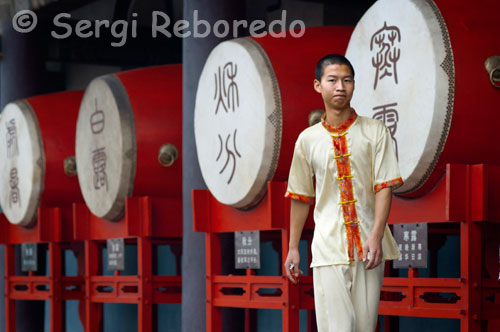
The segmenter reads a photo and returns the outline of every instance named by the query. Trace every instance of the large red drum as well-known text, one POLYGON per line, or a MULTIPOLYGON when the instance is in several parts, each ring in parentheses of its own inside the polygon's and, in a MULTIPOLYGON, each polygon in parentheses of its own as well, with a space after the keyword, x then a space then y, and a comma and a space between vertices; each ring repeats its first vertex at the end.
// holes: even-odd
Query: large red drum
POLYGON ((182 197, 182 163, 176 158, 181 156, 182 129, 182 78, 181 65, 169 65, 133 70, 100 77, 93 80, 87 88, 79 111, 76 136, 76 159, 78 171, 78 178, 84 199, 88 207, 94 215, 110 220, 117 220, 123 216, 126 196, 182 197))
POLYGON ((40 204, 50 207, 69 207, 72 203, 82 201, 77 179, 74 175, 74 170, 65 169, 64 164, 66 159, 74 156, 74 149, 76 122, 83 91, 73 91, 50 94, 24 99, 7 104, 4 108, 0 118, 0 204, 5 215, 12 224, 23 226, 31 226, 36 219, 37 211, 40 204))
POLYGON ((223 42, 213 49, 204 66, 198 85, 194 118, 196 146, 202 175, 210 191, 218 201, 236 208, 246 209, 256 205, 266 193, 266 183, 271 180, 280 181, 287 180, 295 142, 299 133, 308 126, 308 116, 314 109, 324 109, 322 98, 313 88, 314 73, 317 61, 328 53, 344 53, 353 28, 331 26, 307 29, 302 37, 296 38, 289 34, 284 38, 265 37, 259 38, 241 38, 223 42))
POLYGON ((498 112, 500 105, 500 91, 490 83, 490 75, 485 68, 485 62, 489 57, 500 54, 500 26, 498 22, 500 2, 496 0, 479 1, 457 0, 379 0, 365 13, 353 32, 346 54, 356 70, 356 88, 352 103, 360 114, 383 120, 389 127, 398 156, 400 168, 405 184, 395 192, 404 196, 417 197, 430 191, 444 174, 446 163, 500 163, 500 151, 497 146, 500 136, 498 112))

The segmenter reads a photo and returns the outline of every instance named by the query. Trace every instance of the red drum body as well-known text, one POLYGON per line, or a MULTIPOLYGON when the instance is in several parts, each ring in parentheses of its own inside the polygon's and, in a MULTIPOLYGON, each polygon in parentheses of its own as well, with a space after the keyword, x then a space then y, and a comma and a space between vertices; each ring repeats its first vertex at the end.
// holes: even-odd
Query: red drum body
POLYGON ((67 207, 76 202, 82 201, 77 179, 73 174, 65 173, 65 159, 74 156, 75 127, 83 91, 72 91, 51 94, 19 100, 6 105, 0 117, 0 201, 4 214, 11 223, 22 226, 30 226, 35 222, 38 208, 41 204, 50 207, 67 207))
POLYGON ((485 62, 489 57, 500 54, 500 28, 497 14, 500 9, 500 2, 494 0, 481 2, 441 0, 437 1, 379 0, 367 11, 354 30, 346 54, 356 70, 356 88, 352 103, 359 114, 383 120, 390 130, 398 156, 400 168, 405 184, 395 192, 401 195, 411 197, 421 196, 432 190, 444 173, 446 163, 500 163, 500 151, 496 146, 500 138, 498 127, 498 112, 500 105, 500 91, 490 83, 490 75, 485 68, 485 62))
POLYGON ((99 217, 111 220, 117 220, 123 216, 126 196, 182 197, 182 162, 176 158, 181 156, 182 130, 182 78, 181 65, 168 65, 134 70, 100 77, 91 82, 85 93, 78 117, 76 147, 76 156, 80 186, 86 203, 92 213, 99 217))
POLYGON ((199 80, 195 108, 195 134, 198 157, 203 177, 211 192, 218 201, 236 208, 247 209, 257 204, 265 194, 267 181, 287 181, 295 142, 299 133, 308 126, 308 116, 314 109, 324 109, 322 98, 313 88, 314 73, 317 61, 327 54, 334 53, 344 54, 353 28, 332 26, 307 29, 302 37, 294 38, 289 34, 284 38, 274 38, 270 36, 259 38, 240 38, 220 43, 209 55, 199 80))

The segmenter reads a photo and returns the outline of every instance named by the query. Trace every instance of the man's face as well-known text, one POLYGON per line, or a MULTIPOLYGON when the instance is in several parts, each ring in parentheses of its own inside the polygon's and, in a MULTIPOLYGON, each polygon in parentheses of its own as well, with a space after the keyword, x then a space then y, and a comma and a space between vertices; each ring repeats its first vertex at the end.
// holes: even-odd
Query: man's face
POLYGON ((333 64, 325 67, 323 75, 320 82, 316 80, 314 82, 314 87, 317 92, 321 94, 327 108, 328 107, 337 110, 342 110, 350 108, 350 103, 354 89, 354 79, 350 68, 346 65, 333 64))

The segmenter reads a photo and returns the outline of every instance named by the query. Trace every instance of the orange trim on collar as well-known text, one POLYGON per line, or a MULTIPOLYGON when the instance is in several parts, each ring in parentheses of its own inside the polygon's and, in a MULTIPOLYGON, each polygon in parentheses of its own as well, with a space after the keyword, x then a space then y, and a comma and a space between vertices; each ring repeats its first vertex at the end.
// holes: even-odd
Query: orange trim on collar
POLYGON ((321 120, 323 127, 327 130, 332 133, 339 134, 345 132, 354 122, 357 118, 357 114, 353 108, 351 108, 351 113, 349 117, 341 126, 337 127, 335 127, 326 122, 326 112, 322 115, 321 120))

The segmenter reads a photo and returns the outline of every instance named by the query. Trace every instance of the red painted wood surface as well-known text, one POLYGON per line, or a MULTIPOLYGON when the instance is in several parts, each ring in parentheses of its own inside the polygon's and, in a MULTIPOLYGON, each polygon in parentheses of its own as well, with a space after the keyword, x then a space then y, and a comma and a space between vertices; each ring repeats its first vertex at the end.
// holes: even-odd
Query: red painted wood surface
POLYGON ((79 186, 77 177, 68 177, 64 172, 63 163, 65 158, 75 155, 75 143, 76 123, 81 100, 83 95, 83 91, 67 91, 27 98, 26 100, 31 106, 37 118, 43 144, 45 157, 45 174, 44 189, 41 202, 43 206, 59 207, 64 206, 70 207, 72 203, 83 201, 79 186))
POLYGON ((102 325, 102 303, 133 303, 138 305, 138 332, 145 332, 152 331, 154 326, 153 317, 153 305, 163 303, 182 303, 182 277, 180 273, 180 261, 181 249, 176 253, 177 273, 173 276, 154 275, 154 249, 155 245, 170 244, 181 248, 182 242, 182 219, 181 198, 130 197, 126 199, 124 218, 114 222, 93 216, 84 204, 74 204, 74 210, 75 238, 85 242, 85 332, 99 331, 102 325), (128 276, 122 275, 117 270, 113 276, 103 276, 102 271, 102 250, 106 245, 105 241, 110 238, 124 238, 126 243, 132 243, 137 245, 137 275, 128 276))
MULTIPOLYGON (((408 277, 384 277, 379 311, 380 315, 446 318, 460 319, 462 332, 493 331, 498 324, 500 309, 500 286, 498 282, 500 234, 500 206, 492 197, 497 197, 500 184, 500 166, 488 165, 470 165, 448 164, 446 168, 446 174, 432 192, 422 198, 412 200, 394 197, 389 224, 424 222, 431 222, 430 232, 444 234, 460 234, 460 255, 461 259, 460 278, 419 278, 417 269, 409 269, 408 277)), ((194 231, 205 232, 206 249, 207 331, 222 331, 221 308, 225 307, 281 309, 283 316, 283 331, 298 331, 299 326, 298 309, 314 310, 311 274, 302 278, 298 286, 291 284, 283 271, 279 276, 256 276, 251 269, 243 276, 221 275, 220 233, 259 229, 263 234, 274 233, 283 253, 288 252, 289 216, 289 201, 283 197, 286 187, 285 182, 269 182, 267 196, 259 206, 250 211, 243 212, 218 203, 207 190, 193 190, 194 231), (260 289, 274 289, 273 296, 263 296, 260 289)), ((314 225, 310 215, 305 228, 306 238, 310 241, 314 225)), ((251 323, 246 325, 246 331, 251 331, 251 323)), ((308 329, 315 330, 310 324, 308 329)), ((284 258, 282 253, 281 258, 283 264, 284 258)))
MULTIPOLYGON (((74 250, 79 264, 83 264, 83 253, 79 253, 78 243, 73 242, 63 236, 62 226, 72 222, 64 221, 64 216, 59 208, 50 208, 40 207, 38 211, 38 219, 33 227, 27 228, 11 224, 4 215, 0 213, 0 243, 5 244, 5 302, 6 332, 16 332, 16 300, 31 301, 43 300, 49 302, 50 332, 60 332, 65 330, 64 323, 64 300, 83 300, 85 290, 84 286, 85 282, 82 274, 75 276, 65 276, 63 268, 64 250, 74 250), (49 268, 45 276, 36 276, 31 272, 27 275, 16 275, 16 267, 15 246, 23 243, 32 243, 43 244, 47 245, 49 268)), ((44 250, 40 245, 38 250, 44 250)))
POLYGON ((500 153, 492 153, 493 145, 500 140, 500 132, 497 127, 498 119, 498 105, 500 105, 500 91, 491 85, 484 63, 488 57, 500 54, 500 44, 498 40, 500 28, 496 14, 500 11, 500 2, 495 0, 488 0, 477 2, 462 0, 434 0, 444 19, 449 36, 452 49, 455 72, 453 112, 449 134, 434 171, 424 186, 411 195, 416 196, 425 194, 433 188, 444 174, 448 163, 461 163, 474 164, 478 163, 493 164, 500 164, 500 153))
POLYGON ((114 74, 122 82, 134 113, 137 153, 136 176, 133 189, 133 196, 182 197, 182 65, 164 65, 137 69, 114 74), (178 150, 178 160, 171 166, 166 168, 158 163, 158 150, 162 144, 174 144, 178 150))

